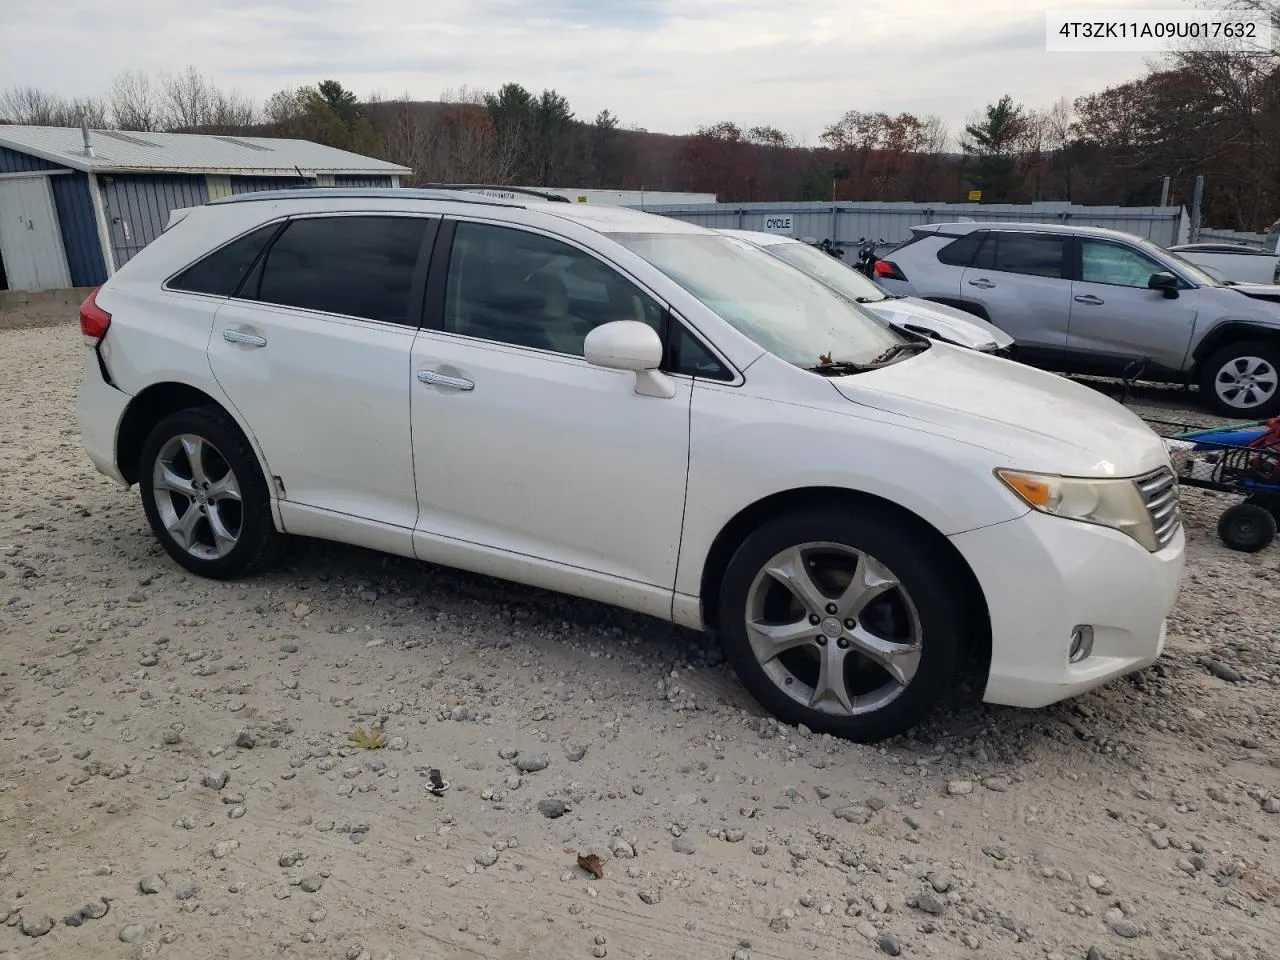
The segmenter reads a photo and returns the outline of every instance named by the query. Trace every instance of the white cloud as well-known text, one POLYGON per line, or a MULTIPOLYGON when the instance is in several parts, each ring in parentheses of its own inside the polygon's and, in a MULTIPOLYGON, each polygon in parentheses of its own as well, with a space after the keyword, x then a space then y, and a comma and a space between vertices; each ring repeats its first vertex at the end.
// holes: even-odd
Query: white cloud
POLYGON ((69 95, 100 94, 125 67, 153 72, 193 64, 226 87, 236 87, 261 101, 277 89, 333 76, 357 91, 434 98, 447 86, 494 87, 511 79, 532 88, 556 87, 583 117, 607 106, 625 122, 674 133, 721 119, 772 124, 813 141, 827 124, 851 108, 940 114, 955 129, 975 110, 1005 93, 1034 106, 1089 92, 1141 73, 1141 55, 1048 54, 1044 48, 1045 9, 1186 8, 1175 0, 793 0, 546 0, 534 8, 519 0, 205 0, 196 5, 163 0, 69 0, 43 5, 0 0, 0 88, 27 83, 69 95))

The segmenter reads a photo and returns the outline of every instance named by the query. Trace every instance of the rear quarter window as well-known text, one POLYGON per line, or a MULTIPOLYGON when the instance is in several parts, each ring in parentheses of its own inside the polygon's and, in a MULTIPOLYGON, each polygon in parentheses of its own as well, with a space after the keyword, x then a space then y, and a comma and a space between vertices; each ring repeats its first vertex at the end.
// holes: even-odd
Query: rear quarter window
POLYGON ((987 234, 983 231, 975 231, 948 244, 938 251, 937 258, 943 264, 960 267, 969 267, 972 263, 987 234))
POLYGON ((217 249, 178 274, 168 283, 169 289, 225 297, 234 295, 254 264, 280 227, 277 222, 246 234, 217 249))

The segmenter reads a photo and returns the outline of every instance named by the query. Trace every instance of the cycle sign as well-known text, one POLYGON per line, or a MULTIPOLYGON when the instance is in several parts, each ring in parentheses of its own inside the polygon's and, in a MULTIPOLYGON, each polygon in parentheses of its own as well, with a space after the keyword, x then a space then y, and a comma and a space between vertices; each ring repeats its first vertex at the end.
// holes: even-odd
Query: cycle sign
POLYGON ((793 217, 789 215, 787 216, 765 216, 764 229, 767 232, 791 235, 793 228, 793 217))

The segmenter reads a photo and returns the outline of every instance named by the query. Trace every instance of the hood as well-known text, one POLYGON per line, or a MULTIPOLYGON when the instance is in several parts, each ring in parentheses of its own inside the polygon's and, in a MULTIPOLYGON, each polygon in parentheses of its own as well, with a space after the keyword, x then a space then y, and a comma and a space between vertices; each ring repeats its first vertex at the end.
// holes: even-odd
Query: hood
POLYGON ((1005 349, 1013 343, 1013 338, 996 326, 974 315, 952 307, 913 297, 886 300, 862 305, 883 319, 903 327, 938 337, 960 346, 976 350, 1005 349))
POLYGON ((830 379, 832 386, 849 401, 917 421, 920 431, 940 434, 994 451, 993 466, 1008 465, 1021 469, 1079 476, 1136 476, 1169 464, 1169 455, 1160 437, 1129 409, 1083 384, 1015 362, 937 342, 926 351, 877 370, 830 379))
POLYGON ((1249 283, 1234 283, 1226 288, 1252 299, 1280 303, 1280 285, 1249 283))

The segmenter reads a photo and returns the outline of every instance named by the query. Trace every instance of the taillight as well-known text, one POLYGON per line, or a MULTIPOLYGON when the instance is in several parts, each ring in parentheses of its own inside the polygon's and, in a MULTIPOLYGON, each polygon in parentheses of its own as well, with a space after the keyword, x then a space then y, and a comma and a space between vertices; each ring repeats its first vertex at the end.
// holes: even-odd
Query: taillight
POLYGON ((80 322, 82 333, 87 344, 96 347, 106 335, 111 322, 111 315, 97 305, 96 298, 101 286, 94 289, 81 305, 80 312, 80 322))
POLYGON ((893 262, 885 260, 878 260, 874 265, 874 272, 876 279, 884 279, 900 281, 906 281, 907 279, 900 269, 893 262))

